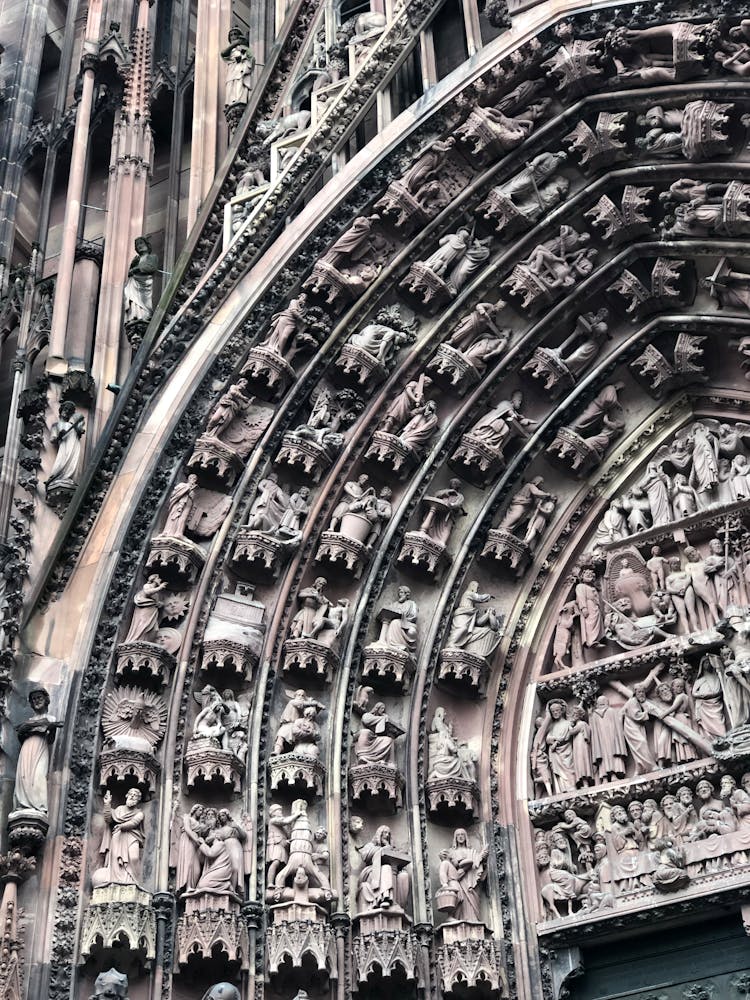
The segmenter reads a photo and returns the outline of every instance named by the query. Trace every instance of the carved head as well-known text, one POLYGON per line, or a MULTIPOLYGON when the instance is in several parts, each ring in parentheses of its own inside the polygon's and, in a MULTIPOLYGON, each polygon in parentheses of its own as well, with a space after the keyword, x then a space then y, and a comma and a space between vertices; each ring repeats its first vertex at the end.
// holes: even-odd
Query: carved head
POLYGON ((234 985, 224 982, 213 987, 204 995, 203 1000, 241 1000, 240 994, 238 990, 234 985))
POLYGON ((70 420, 75 412, 75 406, 72 401, 66 400, 61 403, 58 410, 59 416, 62 420, 70 420))
POLYGON ((98 975, 95 981, 95 993, 92 1000, 117 1000, 117 998, 127 998, 128 988, 128 979, 126 975, 120 973, 113 968, 98 975))
POLYGON ((392 496, 392 492, 391 488, 387 487, 383 487, 380 492, 380 498, 384 500, 390 500, 392 496))
POLYGON ((567 706, 565 702, 556 698, 555 700, 548 702, 547 708, 551 717, 556 720, 563 718, 567 716, 567 706))
POLYGON ((609 708, 609 703, 607 695, 599 695, 596 700, 596 708, 601 710, 609 708))
POLYGON ((672 692, 676 695, 684 692, 686 687, 684 679, 678 677, 673 679, 671 685, 672 692))
POLYGON ((628 816, 625 810, 622 806, 617 805, 612 807, 611 816, 612 821, 619 824, 626 824, 628 821, 628 816))
POLYGON ((656 690, 660 699, 665 702, 671 703, 673 699, 673 694, 671 685, 667 682, 663 682, 658 685, 656 690))
MULTIPOLYGON (((685 806, 692 806, 693 800, 693 794, 691 790, 688 786, 681 786, 677 791, 676 796, 679 803, 685 806)), ((712 792, 710 785, 708 790, 712 792)), ((664 804, 664 799, 662 799, 662 804, 664 804)))
POLYGON ((628 814, 633 821, 638 821, 642 818, 643 812, 643 806, 640 801, 634 800, 628 806, 628 814))
POLYGON ((403 602, 407 601, 410 597, 411 593, 409 587, 405 586, 401 586, 398 590, 398 597, 399 601, 403 602))
POLYGON ((323 577, 318 577, 314 582, 314 586, 316 590, 321 594, 327 585, 327 580, 323 577))
POLYGON ((708 780, 704 779, 699 781, 696 787, 696 795, 701 799, 705 801, 711 799, 714 795, 714 789, 711 783, 708 780))
POLYGON ((646 699, 647 695, 647 691, 646 687, 642 684, 636 684, 633 689, 636 700, 640 703, 643 703, 646 699))
POLYGON ((362 831, 364 826, 364 822, 361 817, 356 815, 351 815, 349 823, 349 830, 351 834, 355 835, 362 831))
POLYGON ((45 688, 35 688, 28 694, 28 701, 33 711, 37 714, 43 714, 47 712, 50 702, 50 697, 45 688))
POLYGON ((466 830, 463 828, 459 828, 454 831, 453 844, 454 847, 461 846, 466 846, 468 843, 468 836, 466 830))
POLYGON ((309 881, 304 867, 298 865, 293 881, 293 885, 300 887, 306 887, 309 881))
POLYGON ((730 775, 725 775, 721 778, 719 794, 722 799, 727 798, 736 790, 737 784, 734 778, 730 775))
POLYGON ((142 792, 137 788, 132 788, 128 790, 125 798, 125 802, 130 808, 134 807, 140 803, 142 799, 142 792))
POLYGON ((391 844, 391 832, 390 827, 386 825, 383 825, 377 828, 374 839, 375 843, 383 846, 391 844))
POLYGON ((149 239, 145 236, 140 236, 135 239, 134 244, 136 251, 140 254, 151 253, 152 249, 152 245, 149 239))
POLYGON ((744 791, 750 791, 750 772, 745 772, 741 778, 741 785, 744 791))
POLYGON ((327 839, 327 832, 325 828, 320 827, 315 830, 314 837, 315 841, 319 843, 324 843, 327 839))
POLYGON ((511 402, 515 410, 519 410, 523 404, 523 394, 520 390, 516 390, 511 396, 511 402))
POLYGON ((303 499, 307 499, 310 494, 309 488, 305 486, 301 486, 298 491, 298 495, 303 499))
POLYGON ((306 816, 307 812, 307 801, 304 799, 297 799, 292 804, 292 813, 301 813, 306 816))

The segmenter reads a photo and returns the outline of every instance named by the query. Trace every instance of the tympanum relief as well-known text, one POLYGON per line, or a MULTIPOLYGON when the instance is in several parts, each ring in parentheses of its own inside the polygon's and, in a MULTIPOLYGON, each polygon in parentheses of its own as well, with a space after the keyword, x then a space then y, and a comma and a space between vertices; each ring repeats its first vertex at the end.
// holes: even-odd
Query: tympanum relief
POLYGON ((741 475, 747 463, 743 424, 702 418, 686 424, 654 450, 604 512, 590 537, 591 548, 579 556, 560 604, 537 688, 537 710, 530 746, 529 794, 543 922, 600 919, 610 912, 637 908, 670 894, 701 891, 706 885, 735 879, 747 863, 744 827, 749 780, 741 771, 750 759, 750 703, 745 675, 749 613, 747 500, 741 475))

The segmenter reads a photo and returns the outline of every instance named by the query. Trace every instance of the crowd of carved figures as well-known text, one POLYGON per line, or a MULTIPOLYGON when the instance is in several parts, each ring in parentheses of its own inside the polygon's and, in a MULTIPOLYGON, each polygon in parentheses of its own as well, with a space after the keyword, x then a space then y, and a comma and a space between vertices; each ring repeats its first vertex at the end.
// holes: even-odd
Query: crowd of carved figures
POLYGON ((550 828, 535 830, 535 850, 544 920, 556 920, 577 914, 601 914, 654 895, 672 893, 720 874, 737 874, 750 865, 750 772, 737 777, 729 774, 684 783, 656 796, 614 801, 603 795, 595 812, 567 809, 550 828))
MULTIPOLYGON (((692 163, 727 154, 744 131, 743 101, 669 100, 636 117, 632 112, 587 114, 561 142, 565 149, 536 155, 484 194, 473 215, 433 238, 399 274, 399 300, 383 303, 345 336, 323 379, 285 428, 270 465, 254 479, 244 521, 232 538, 232 582, 209 615, 182 748, 183 785, 175 808, 170 869, 178 902, 177 965, 212 954, 211 928, 231 937, 231 963, 247 961, 247 931, 241 916, 257 837, 266 837, 262 896, 269 912, 269 973, 286 958, 301 966, 289 928, 308 920, 323 927, 313 958, 330 972, 330 913, 348 906, 332 890, 330 831, 324 825, 331 715, 324 692, 341 670, 356 612, 356 587, 395 520, 410 477, 436 446, 450 407, 503 365, 523 323, 582 287, 613 245, 636 233, 707 237, 750 233, 747 184, 680 179, 603 198, 576 225, 549 226, 471 307, 457 311, 435 352, 422 351, 400 380, 388 381, 439 312, 458 300, 511 245, 565 198, 575 174, 644 155, 692 163), (267 831, 253 831, 243 810, 255 671, 265 641, 265 609, 252 590, 277 578, 319 525, 322 530, 284 626, 282 664, 269 726, 267 831), (383 386, 385 396, 356 467, 348 466, 331 500, 317 489, 351 442, 367 397, 383 386)), ((547 645, 546 670, 565 679, 603 661, 665 643, 683 651, 688 636, 699 636, 697 663, 682 673, 656 657, 646 672, 601 669, 596 694, 543 697, 530 747, 533 797, 590 795, 591 806, 564 809, 558 822, 535 831, 543 920, 604 911, 748 864, 744 815, 750 815, 750 778, 715 774, 695 781, 691 769, 731 748, 734 731, 750 722, 749 659, 750 535, 734 515, 750 497, 750 424, 694 419, 656 450, 639 477, 610 501, 572 575, 547 645), (678 767, 686 772, 673 791, 621 800, 595 789, 678 767)), ((143 852, 154 830, 157 763, 185 617, 211 541, 226 519, 249 456, 309 358, 413 236, 469 185, 480 169, 521 147, 551 112, 553 92, 566 99, 620 85, 649 87, 703 77, 709 70, 748 75, 747 25, 684 24, 639 31, 615 28, 603 37, 578 39, 569 23, 558 26, 559 49, 541 65, 547 84, 502 67, 452 135, 423 149, 406 172, 317 259, 301 288, 259 333, 238 379, 224 389, 173 488, 124 626, 103 708, 98 813, 100 836, 82 949, 87 955, 103 926, 96 914, 125 900, 121 887, 144 889, 143 852)), ((523 358, 517 375, 473 400, 449 460, 450 470, 418 498, 364 644, 348 741, 352 908, 360 941, 384 928, 409 938, 413 863, 403 823, 406 697, 423 656, 424 617, 405 578, 430 586, 440 581, 466 528, 468 489, 492 487, 517 451, 536 435, 545 418, 539 388, 556 396, 575 388, 614 337, 614 317, 624 307, 632 319, 689 304, 697 289, 691 261, 651 256, 612 279, 604 306, 583 311, 523 358)), ((478 579, 466 578, 437 656, 438 700, 430 705, 423 787, 429 817, 450 832, 432 867, 437 910, 456 925, 483 924, 488 848, 479 829, 478 738, 444 691, 475 699, 483 693, 504 628, 503 612, 478 579)), ((626 432, 630 382, 610 380, 575 398, 543 452, 551 467, 568 480, 600 467, 626 432)), ((516 483, 480 554, 485 567, 523 574, 539 553, 559 501, 540 475, 516 483)), ((48 714, 50 696, 39 688, 30 692, 31 717, 22 724, 11 823, 45 837, 50 747, 61 724, 48 714)), ((629 366, 654 391, 703 379, 702 338, 684 332, 666 354, 651 344, 629 366)), ((46 485, 47 497, 76 488, 85 423, 73 404, 63 402, 49 433, 57 454, 46 485)), ((126 321, 148 320, 157 261, 142 237, 125 288, 126 321)), ((225 48, 227 109, 247 104, 255 63, 245 37, 234 29, 225 48)), ((703 286, 722 309, 750 310, 750 273, 723 257, 703 286)), ((350 26, 332 49, 314 54, 321 94, 345 73, 341 48, 385 27, 373 22, 350 26)), ((311 123, 306 111, 258 130, 265 146, 300 135, 311 123)), ((127 996, 127 979, 112 971, 98 976, 94 996, 127 996)), ((266 172, 249 160, 242 182, 245 193, 266 183, 266 172)), ((237 987, 219 982, 205 1000, 237 1000, 237 987)))

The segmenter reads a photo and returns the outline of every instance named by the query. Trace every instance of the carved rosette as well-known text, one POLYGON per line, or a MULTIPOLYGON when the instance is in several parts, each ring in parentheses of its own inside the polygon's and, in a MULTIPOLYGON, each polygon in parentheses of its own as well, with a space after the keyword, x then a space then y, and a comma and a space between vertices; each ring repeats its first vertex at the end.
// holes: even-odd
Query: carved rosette
POLYGON ((323 908, 313 903, 296 901, 269 906, 271 921, 266 932, 268 972, 272 978, 279 975, 280 970, 286 979, 290 965, 293 970, 301 970, 304 962, 308 968, 311 959, 318 971, 330 978, 337 978, 334 935, 328 923, 323 908))
POLYGON ((238 679, 250 681, 258 661, 258 654, 248 646, 230 639, 217 638, 204 640, 203 651, 200 668, 202 672, 209 672, 226 676, 229 680, 238 679))
POLYGON ((484 693, 489 669, 486 659, 479 655, 457 648, 449 648, 442 649, 439 660, 437 679, 473 697, 484 693))
POLYGON ((147 965, 154 960, 156 953, 156 921, 151 894, 135 885, 112 884, 93 889, 91 900, 84 914, 80 946, 81 960, 85 962, 96 953, 114 948, 129 953, 129 960, 138 960, 141 965, 147 965))
POLYGON ((295 373, 291 365, 278 353, 262 346, 256 346, 249 350, 246 363, 242 370, 242 374, 255 394, 262 396, 266 394, 273 398, 277 398, 283 394, 294 379, 295 373))
POLYGON ((351 344, 344 344, 335 364, 343 376, 347 376, 347 380, 355 382, 359 386, 366 386, 373 387, 382 383, 387 375, 387 371, 380 361, 367 351, 351 344))
POLYGON ((438 580, 448 559, 446 547, 423 532, 417 530, 405 533, 403 542, 397 558, 399 565, 426 576, 432 580, 438 580))
POLYGON ((399 650, 387 645, 374 643, 363 649, 362 678, 376 688, 388 690, 395 690, 400 693, 408 692, 416 667, 414 659, 407 650, 399 650))
POLYGON ((247 928, 241 914, 239 904, 228 896, 202 896, 198 898, 187 898, 185 913, 178 918, 176 932, 177 962, 180 966, 187 966, 191 958, 208 960, 221 957, 230 967, 248 969, 248 953, 247 928))
POLYGON ((419 460, 419 455, 415 450, 401 441, 397 436, 377 429, 373 435, 372 440, 365 454, 365 458, 386 468, 403 478, 416 466, 419 460))
POLYGON ((450 823, 459 822, 471 823, 479 814, 479 793, 477 783, 461 777, 429 779, 425 786, 428 808, 432 818, 450 823))
POLYGON ((436 382, 458 389, 458 395, 463 396, 469 388, 479 382, 481 376, 475 366, 460 352, 448 344, 441 344, 436 353, 427 365, 427 369, 436 382))
POLYGON ((529 546, 519 539, 510 531, 500 528, 493 528, 488 532, 487 539, 481 553, 482 558, 492 558, 498 565, 506 565, 511 569, 516 571, 516 576, 520 576, 529 560, 531 555, 529 546))
POLYGON ((237 794, 241 792, 242 782, 245 772, 245 763, 229 750, 221 748, 217 741, 210 737, 191 739, 185 753, 185 764, 187 785, 190 790, 197 785, 211 784, 216 787, 223 787, 237 794))
POLYGON ((118 746, 115 741, 111 740, 106 742, 99 756, 100 788, 103 793, 108 788, 113 791, 115 787, 139 788, 144 796, 149 796, 155 788, 160 771, 160 764, 153 754, 143 750, 118 746))
POLYGON ((402 807, 405 778, 395 767, 387 764, 359 764, 351 767, 349 772, 352 801, 368 808, 375 812, 383 810, 394 812, 402 807))
POLYGON ((236 536, 236 542, 232 557, 232 567, 238 575, 243 578, 260 582, 268 582, 277 578, 281 566, 285 561, 290 549, 288 544, 266 532, 252 529, 245 526, 239 529, 236 536))
POLYGON ((323 765, 318 759, 293 752, 274 754, 269 757, 270 786, 272 791, 282 791, 301 795, 309 800, 322 797, 324 788, 325 769, 323 765))
POLYGON ((505 464, 503 453, 475 437, 470 433, 466 433, 461 439, 459 446, 450 459, 450 465, 469 481, 482 485, 495 476, 504 468, 505 464))
POLYGON ((192 454, 188 460, 187 465, 190 471, 196 474, 203 485, 210 488, 218 485, 227 489, 231 489, 243 467, 243 463, 239 455, 235 450, 212 435, 203 434, 196 441, 192 454))
POLYGON ((117 660, 115 674, 118 682, 140 682, 150 687, 163 688, 167 683, 175 664, 174 656, 162 646, 155 643, 136 641, 119 644, 117 648, 117 660))
POLYGON ((502 972, 497 948, 486 927, 481 923, 466 921, 450 921, 437 928, 437 957, 444 994, 452 994, 458 987, 462 996, 485 996, 489 994, 507 996, 505 978, 502 972))
POLYGON ((334 668, 339 665, 339 657, 332 649, 310 638, 287 639, 284 645, 284 656, 282 669, 285 673, 291 672, 308 677, 313 677, 329 682, 334 668))
POLYGON ((370 977, 378 977, 387 981, 393 979, 397 981, 405 979, 410 982, 416 978, 417 946, 408 918, 399 908, 388 910, 375 910, 360 914, 353 919, 352 947, 355 979, 360 983, 367 983, 370 977))
POLYGON ((205 551, 197 544, 185 538, 159 534, 151 539, 151 545, 146 564, 146 569, 158 571, 161 578, 179 588, 193 586, 202 569, 205 561, 205 551))
POLYGON ((558 428, 555 438, 546 450, 546 454, 555 459, 559 468, 573 473, 579 478, 602 461, 606 452, 590 444, 580 435, 569 427, 558 428))
POLYGON ((275 466, 286 466, 311 478, 314 483, 318 483, 322 475, 330 466, 332 455, 331 451, 311 438, 299 436, 290 431, 283 435, 280 449, 274 461, 275 466))
MULTIPOLYGON (((320 542, 315 558, 317 562, 340 568, 358 580, 371 552, 364 542, 335 531, 324 531, 320 537, 320 542)), ((350 521, 355 519, 363 523, 365 538, 369 532, 371 527, 369 520, 357 514, 350 513, 344 516, 350 521)))

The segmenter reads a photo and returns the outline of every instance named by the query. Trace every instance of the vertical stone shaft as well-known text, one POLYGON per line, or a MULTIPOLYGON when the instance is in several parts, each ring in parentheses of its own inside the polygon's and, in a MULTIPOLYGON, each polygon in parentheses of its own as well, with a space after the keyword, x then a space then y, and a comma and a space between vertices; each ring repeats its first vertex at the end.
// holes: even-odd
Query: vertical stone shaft
POLYGON ((151 39, 148 28, 149 0, 139 0, 137 22, 131 45, 132 61, 127 77, 122 106, 114 129, 108 190, 101 285, 96 327, 96 339, 92 369, 97 388, 96 412, 94 416, 93 439, 97 438, 115 399, 106 389, 107 384, 120 381, 130 360, 130 349, 122 336, 123 294, 135 238, 144 233, 149 179, 154 155, 150 120, 151 39))
POLYGON ((223 115, 225 83, 225 69, 220 53, 226 42, 230 21, 231 7, 228 0, 198 0, 198 12, 196 34, 196 50, 191 164, 188 206, 188 228, 194 222, 201 204, 212 184, 217 164, 226 145, 227 130, 223 115))
POLYGON ((51 326, 48 362, 48 369, 56 374, 63 374, 67 368, 66 356, 66 334, 70 302, 73 284, 73 272, 86 174, 86 163, 93 103, 101 12, 101 0, 92 0, 89 4, 82 62, 82 86, 74 133, 62 237, 61 251, 58 266, 55 298, 51 326))

